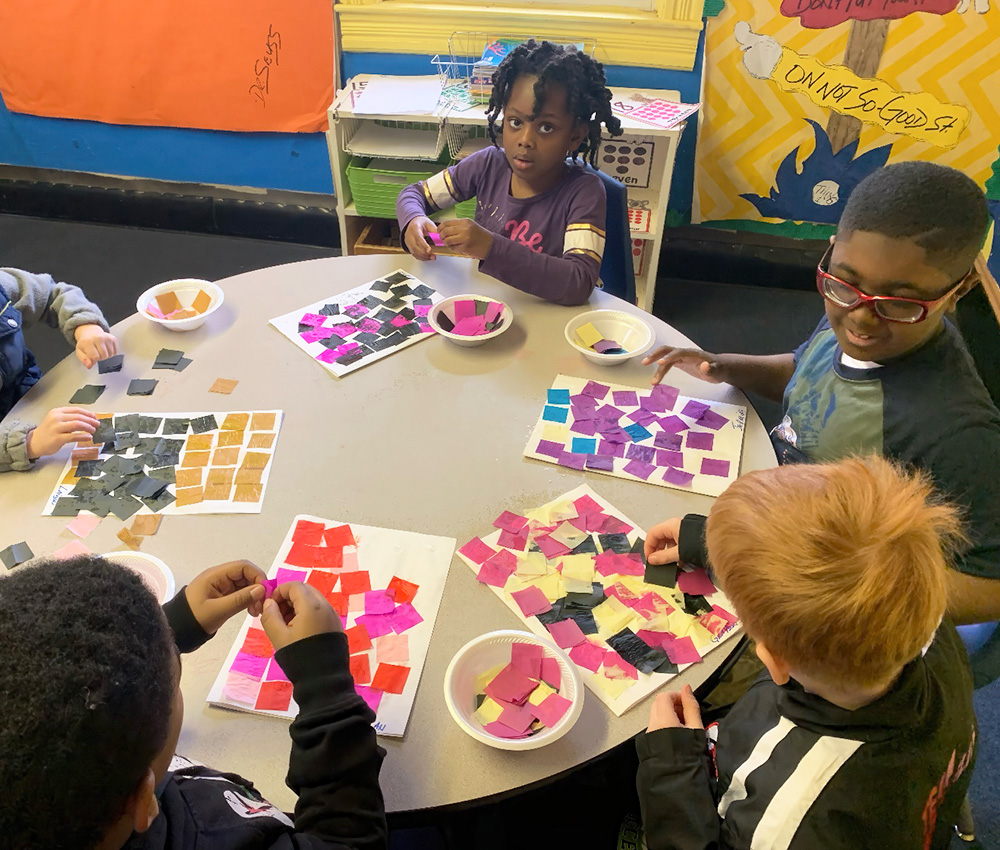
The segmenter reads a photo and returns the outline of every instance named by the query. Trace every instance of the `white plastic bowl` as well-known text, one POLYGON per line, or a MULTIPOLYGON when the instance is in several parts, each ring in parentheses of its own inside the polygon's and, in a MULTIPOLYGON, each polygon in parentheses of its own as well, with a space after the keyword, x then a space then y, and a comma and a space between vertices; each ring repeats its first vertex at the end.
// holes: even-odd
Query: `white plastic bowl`
POLYGON ((201 327, 209 316, 221 306, 224 300, 223 290, 216 284, 210 281, 195 279, 177 279, 158 284, 148 289, 139 296, 136 303, 137 312, 146 319, 172 331, 189 331, 201 327), (147 305, 157 297, 171 291, 175 292, 183 308, 189 308, 200 291, 204 291, 211 296, 211 303, 206 311, 196 316, 180 319, 161 319, 147 312, 147 305))
POLYGON ((428 315, 428 322, 438 334, 457 345, 464 347, 477 347, 503 334, 512 325, 513 313, 505 303, 489 297, 475 294, 466 294, 447 298, 434 305, 428 315), (442 313, 454 322, 454 304, 460 300, 471 300, 488 303, 499 303, 502 307, 500 316, 502 323, 500 327, 489 333, 477 336, 463 336, 444 330, 439 323, 438 318, 442 313))
POLYGON ((599 365, 616 365, 646 353, 654 344, 654 334, 649 325, 632 314, 614 310, 597 310, 585 312, 574 317, 565 325, 564 335, 568 343, 592 362, 599 365), (603 337, 617 342, 626 352, 618 354, 601 354, 583 345, 576 334, 577 329, 588 323, 592 324, 603 337))
POLYGON ((463 731, 475 739, 492 747, 505 750, 533 750, 554 742, 567 733, 579 718, 583 708, 584 690, 577 668, 563 652, 550 643, 528 632, 512 630, 505 630, 485 634, 469 642, 458 651, 448 666, 444 680, 444 697, 450 714, 463 731), (506 739, 489 734, 473 716, 476 709, 476 677, 496 666, 511 663, 511 644, 519 642, 528 643, 543 647, 545 657, 557 658, 561 675, 559 694, 571 701, 571 705, 561 719, 552 727, 546 727, 526 738, 506 739))
POLYGON ((152 591, 161 605, 173 598, 175 591, 175 580, 171 571, 162 560, 154 556, 139 552, 127 551, 117 551, 102 555, 106 560, 116 563, 137 573, 152 591))

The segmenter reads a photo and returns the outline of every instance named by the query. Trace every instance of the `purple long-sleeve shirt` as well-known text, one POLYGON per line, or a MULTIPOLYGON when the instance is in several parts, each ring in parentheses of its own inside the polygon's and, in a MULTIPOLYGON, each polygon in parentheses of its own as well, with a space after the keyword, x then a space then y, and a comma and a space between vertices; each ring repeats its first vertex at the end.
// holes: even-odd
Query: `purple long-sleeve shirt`
POLYGON ((529 198, 514 198, 510 191, 511 169, 502 150, 492 146, 478 152, 426 180, 408 186, 399 194, 396 210, 401 233, 413 219, 476 197, 475 222, 501 238, 494 238, 487 257, 480 262, 480 270, 520 290, 560 304, 577 305, 587 301, 597 282, 605 243, 606 195, 599 177, 579 163, 569 163, 564 177, 550 190, 529 198))

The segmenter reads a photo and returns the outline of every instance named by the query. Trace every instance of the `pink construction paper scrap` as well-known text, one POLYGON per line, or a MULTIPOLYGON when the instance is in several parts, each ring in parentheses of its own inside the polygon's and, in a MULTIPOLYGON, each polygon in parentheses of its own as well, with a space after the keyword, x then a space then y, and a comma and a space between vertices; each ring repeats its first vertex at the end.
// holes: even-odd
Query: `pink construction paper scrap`
POLYGON ((321 362, 329 364, 333 362, 340 356, 330 349, 325 349, 316 356, 315 359, 321 362))
POLYGON ((81 539, 85 539, 100 523, 102 518, 92 514, 81 512, 72 521, 67 524, 66 529, 81 539))
POLYGON ((378 333, 381 328, 381 323, 371 317, 367 317, 358 322, 358 329, 363 332, 374 333, 378 333))
POLYGON ((544 655, 544 650, 540 645, 514 641, 511 645, 511 665, 533 679, 542 679, 542 663, 544 655))
POLYGON ((475 316, 476 310, 476 302, 471 299, 461 299, 454 302, 454 321, 456 325, 463 319, 475 316))
POLYGON ((628 534, 632 532, 634 527, 618 517, 612 516, 606 516, 603 527, 598 530, 602 533, 613 533, 628 534))
POLYGON ((542 590, 536 586, 532 585, 519 591, 512 592, 511 597, 519 607, 524 617, 530 617, 550 611, 552 607, 542 590))
POLYGON ((299 324, 306 324, 312 326, 322 326, 327 318, 321 314, 309 313, 305 313, 299 320, 299 324))
POLYGON ((617 571, 619 575, 641 576, 644 575, 645 569, 641 555, 637 553, 632 553, 628 554, 619 554, 618 557, 617 571))
POLYGON ((496 722, 502 725, 512 729, 519 734, 527 732, 528 728, 535 719, 535 707, 526 704, 522 706, 512 705, 504 706, 502 711, 496 722))
POLYGON ((606 589, 605 595, 609 597, 613 597, 623 604, 630 608, 639 602, 639 597, 620 583, 615 583, 606 589))
POLYGON ((723 477, 728 477, 730 472, 730 461, 726 460, 709 458, 703 458, 701 466, 701 474, 723 477))
POLYGON ((402 316, 397 315, 396 317, 390 320, 390 324, 398 328, 409 324, 411 321, 402 316))
POLYGON ((479 538, 479 537, 475 537, 457 551, 460 554, 477 564, 482 564, 496 553, 494 549, 479 538))
POLYGON ((688 595, 712 595, 718 590, 703 568, 699 567, 689 570, 683 569, 677 573, 677 588, 688 595))
POLYGON ((433 305, 415 305, 413 308, 416 317, 423 318, 428 316, 433 305))
POLYGON ((89 555, 93 552, 84 544, 78 540, 73 540, 68 543, 53 553, 53 557, 60 560, 67 559, 81 555, 89 555))
POLYGON ((278 663, 275 658, 271 658, 267 670, 265 677, 265 681, 290 681, 278 663))
POLYGON ((485 688, 486 694, 495 699, 518 705, 523 705, 527 698, 537 685, 536 681, 509 663, 485 688))
POLYGON ((714 446, 714 434, 707 432, 701 432, 689 431, 686 436, 686 448, 698 450, 711 451, 714 446))
POLYGON ((682 410, 681 414, 695 420, 699 419, 704 413, 710 409, 708 404, 692 399, 691 398, 682 410))
POLYGON ((603 513, 601 505, 588 495, 584 495, 574 501, 574 506, 580 516, 588 513, 603 513))
POLYGON ((494 520, 493 525, 496 528, 509 531, 513 533, 517 533, 523 529, 527 524, 527 518, 521 515, 505 510, 494 520))
POLYGON ((673 410, 675 404, 679 395, 679 389, 670 385, 659 384, 651 390, 650 396, 659 403, 665 406, 665 410, 673 410))
POLYGON ((284 567, 279 567, 276 572, 275 579, 278 585, 284 584, 290 582, 304 582, 308 576, 308 572, 303 570, 291 569, 284 567))
POLYGON ((577 470, 584 470, 588 455, 567 451, 563 451, 556 460, 557 464, 569 468, 577 470))
POLYGON ((339 346, 334 350, 338 357, 347 354, 356 349, 360 348, 360 344, 352 341, 343 344, 339 346))
MULTIPOLYGON (((391 614, 371 615, 360 614, 356 619, 356 624, 364 626, 370 638, 374 639, 394 632, 394 621, 395 613, 391 614)), ((361 596, 357 595, 352 597, 351 604, 355 604, 355 599, 360 600, 361 596)))
POLYGON ((695 474, 682 471, 674 467, 670 467, 663 474, 662 479, 667 482, 676 486, 689 487, 693 480, 695 474))
POLYGON ((585 386, 582 391, 582 394, 586 395, 598 400, 604 399, 610 390, 610 387, 595 381, 591 380, 585 386))
POLYGON ((250 706, 254 705, 260 690, 260 680, 237 672, 230 672, 223 687, 223 696, 230 701, 250 706))
POLYGON ((575 620, 567 619, 552 623, 547 625, 547 628, 552 637, 560 648, 567 649, 582 643, 586 637, 575 620))
POLYGON ((261 584, 265 589, 265 599, 270 598, 273 594, 280 583, 276 577, 272 579, 266 579, 261 582, 261 584))
POLYGON ((570 428, 571 432, 581 434, 585 436, 594 436, 596 433, 596 422, 592 419, 585 419, 575 418, 570 428))
POLYGON ((506 584, 513 570, 507 569, 495 562, 488 561, 482 565, 477 575, 477 580, 484 584, 502 589, 506 584))
POLYGON ((535 451, 537 454, 556 459, 560 457, 565 450, 565 444, 546 440, 540 440, 535 451))
POLYGON ((602 354, 612 350, 623 348, 617 341, 604 339, 595 343, 592 347, 594 351, 602 354))
POLYGON ((487 323, 497 321, 500 317, 502 312, 503 306, 500 302, 493 301, 488 304, 484 315, 487 323))
POLYGON ((636 636, 652 647, 663 647, 666 642, 674 639, 674 635, 668 632, 664 632, 647 630, 637 630, 636 636))
POLYGON ((689 425, 682 420, 679 416, 675 415, 659 418, 659 423, 664 432, 669 433, 678 433, 688 429, 689 425))
POLYGON ((323 328, 314 328, 307 332, 300 334, 304 342, 312 344, 328 338, 334 334, 331 328, 323 328))
POLYGON ((345 338, 357 332, 357 329, 353 323, 341 323, 331 327, 332 333, 342 338, 345 338))
POLYGON ((627 418, 632 421, 645 427, 655 421, 658 421, 658 417, 648 410, 638 409, 631 413, 627 414, 627 418))
POLYGON ((680 433, 673 433, 662 431, 655 434, 654 441, 654 445, 656 448, 679 451, 682 447, 683 438, 680 433))
POLYGON ((727 418, 713 410, 709 409, 697 420, 697 424, 714 430, 718 430, 729 422, 727 418))
POLYGON ((550 694, 537 706, 533 707, 533 711, 536 717, 546 726, 551 728, 557 724, 566 713, 572 704, 570 700, 558 694, 550 694))
POLYGON ((422 623, 424 619, 411 603, 405 603, 397 606, 391 615, 387 615, 390 619, 393 631, 397 634, 402 634, 411 628, 422 623))
POLYGON ((572 550, 549 535, 543 535, 535 539, 535 543, 548 560, 568 554, 572 550))
POLYGON ((624 466, 624 471, 628 473, 644 480, 648 479, 650 475, 654 472, 656 468, 653 464, 649 464, 638 460, 632 460, 624 466))
POLYGON ((371 710, 377 714, 378 708, 383 695, 382 691, 373 689, 367 686, 359 685, 355 685, 355 691, 366 703, 371 710))
POLYGON ((670 661, 676 664, 683 664, 694 663, 700 661, 701 657, 691 637, 685 636, 680 638, 675 638, 664 642, 663 647, 670 661))
POLYGON ((498 544, 506 548, 518 551, 525 551, 527 547, 529 530, 526 526, 518 532, 514 533, 505 530, 501 531, 498 540, 498 544))
POLYGON ((230 670, 234 672, 238 672, 259 680, 264 676, 268 663, 269 659, 241 652, 238 652, 231 665, 230 670))
POLYGON ((697 619, 712 635, 717 637, 730 628, 731 624, 724 618, 720 616, 713 611, 709 611, 698 616, 697 619))
POLYGON ((165 319, 166 317, 162 311, 158 307, 154 302, 148 302, 146 306, 146 312, 156 318, 161 319, 165 319))
POLYGON ((604 660, 605 669, 616 668, 622 671, 625 675, 625 677, 636 680, 638 679, 638 671, 633 665, 626 661, 615 651, 609 650, 606 654, 604 660))
POLYGON ((486 333, 486 320, 484 315, 473 315, 456 321, 451 333, 460 336, 478 336, 486 333))
POLYGON ((382 590, 369 591, 364 593, 364 609, 366 615, 378 615, 389 614, 393 612, 395 607, 395 603, 392 595, 382 590))
POLYGON ((374 642, 377 663, 386 663, 407 665, 409 661, 409 655, 408 636, 404 634, 392 634, 380 636, 374 642))
POLYGON ((419 322, 418 325, 421 333, 437 333, 432 326, 424 322, 419 322))
POLYGON ((670 467, 681 468, 683 465, 683 452, 665 449, 660 449, 656 451, 656 465, 662 467, 670 467))
POLYGON ((616 574, 618 570, 618 561, 617 554, 610 551, 598 554, 593 558, 596 571, 603 576, 616 574))
POLYGON ((569 655, 572 661, 578 665, 595 673, 599 670, 603 663, 605 653, 604 649, 587 640, 571 648, 569 655))
POLYGON ((558 659, 546 656, 542 658, 541 667, 541 680, 557 690, 561 688, 561 670, 558 659))
POLYGON ((625 453, 625 443, 612 443, 602 439, 598 447, 598 454, 606 456, 610 456, 619 458, 623 458, 625 453))
POLYGON ((369 308, 365 304, 357 303, 343 308, 342 312, 347 315, 353 318, 358 318, 365 315, 369 312, 369 308))
POLYGON ((636 391, 627 390, 623 391, 612 391, 613 404, 617 406, 627 406, 631 407, 639 405, 636 391))
POLYGON ((733 624, 737 623, 739 619, 736 615, 717 605, 712 605, 712 612, 726 620, 728 623, 733 624))
POLYGON ((593 414, 597 409, 599 405, 598 399, 593 396, 582 392, 571 396, 570 401, 575 415, 580 416, 580 412, 593 414))
POLYGON ((506 739, 517 739, 529 737, 531 733, 527 732, 519 733, 497 720, 484 725, 483 730, 494 737, 506 739))
POLYGON ((433 245, 437 247, 442 247, 444 243, 443 239, 437 231, 427 231, 425 234, 428 241, 433 245))

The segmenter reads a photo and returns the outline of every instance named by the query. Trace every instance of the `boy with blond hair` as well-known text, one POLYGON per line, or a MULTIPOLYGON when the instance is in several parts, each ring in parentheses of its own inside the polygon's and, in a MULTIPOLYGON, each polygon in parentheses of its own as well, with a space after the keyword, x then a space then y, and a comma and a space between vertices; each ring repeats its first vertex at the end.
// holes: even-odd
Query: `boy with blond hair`
MULTIPOLYGON (((750 473, 738 479, 715 503, 706 523, 707 547, 718 583, 733 603, 767 670, 713 730, 716 740, 702 727, 698 704, 690 689, 656 697, 647 731, 636 740, 640 763, 637 782, 648 848, 767 848, 773 850, 816 848, 947 848, 977 750, 969 662, 954 626, 945 619, 947 556, 960 538, 957 510, 934 499, 928 479, 873 457, 830 464, 794 465, 750 473)), ((671 532, 659 527, 658 539, 669 539, 671 532)))

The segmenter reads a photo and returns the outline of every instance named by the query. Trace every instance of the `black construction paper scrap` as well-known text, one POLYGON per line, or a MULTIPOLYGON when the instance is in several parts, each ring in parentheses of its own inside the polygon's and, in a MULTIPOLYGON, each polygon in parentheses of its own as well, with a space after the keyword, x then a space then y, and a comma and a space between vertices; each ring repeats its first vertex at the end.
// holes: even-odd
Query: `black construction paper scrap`
POLYGON ((628 540, 627 535, 619 533, 611 534, 600 534, 599 539, 603 552, 611 551, 620 554, 629 554, 631 551, 631 545, 628 540))
POLYGON ((487 332, 491 332, 495 330, 501 322, 485 322, 485 329, 487 332))
POLYGON ((357 303, 359 303, 371 310, 382 305, 383 300, 373 295, 369 295, 357 303))
POLYGON ((564 611, 565 596, 553 602, 550 610, 541 614, 536 615, 537 619, 542 623, 547 626, 562 620, 568 619, 567 615, 564 611))
POLYGON ((399 283, 391 287, 392 295, 398 298, 403 298, 412 292, 412 288, 406 283, 399 283))
POLYGON ((370 345, 382 338, 377 334, 369 332, 361 332, 353 336, 353 340, 363 345, 370 345))
POLYGON ((658 647, 652 647, 640 638, 629 628, 625 628, 615 635, 608 638, 607 642, 620 656, 642 672, 649 673, 662 663, 667 657, 665 652, 658 647))
POLYGON ((583 609, 590 610, 605 601, 604 587, 601 583, 592 582, 592 593, 567 593, 564 599, 564 609, 583 609))
POLYGON ((476 710, 478 710, 482 705, 485 702, 486 696, 484 693, 477 693, 475 698, 476 710))
POLYGON ((93 404, 102 395, 106 388, 104 385, 87 385, 76 391, 69 401, 69 404, 78 405, 93 404))
POLYGON ((113 445, 115 453, 123 452, 138 445, 140 438, 136 432, 125 432, 117 433, 113 445))
POLYGON ((385 307, 395 312, 406 305, 406 301, 398 297, 394 297, 384 302, 385 307))
POLYGON ((391 347, 400 344, 406 339, 398 330, 397 332, 384 338, 383 341, 387 346, 391 347))
POLYGON ((397 316, 396 312, 383 307, 383 309, 381 309, 370 318, 372 318, 382 323, 389 322, 397 316))
POLYGON ((399 283, 411 279, 411 276, 401 271, 397 271, 383 279, 391 285, 399 283))
POLYGON ((115 490, 126 482, 125 476, 117 473, 107 474, 96 482, 104 494, 108 494, 115 490))
MULTIPOLYGON (((669 672, 666 670, 661 670, 665 663, 669 665, 672 663, 664 650, 660 647, 652 647, 648 653, 640 660, 639 664, 635 665, 641 672, 648 674, 655 672, 669 672)), ((676 672, 676 668, 672 672, 676 672)))
POLYGON ((428 307, 433 306, 433 302, 431 298, 420 298, 412 301, 411 304, 412 307, 422 306, 426 306, 428 307))
POLYGON ((112 497, 101 495, 95 495, 90 499, 88 504, 81 507, 102 518, 107 517, 110 512, 110 506, 112 501, 112 497))
POLYGON ((134 431, 138 431, 138 414, 125 414, 115 416, 114 421, 115 431, 118 433, 134 431))
POLYGON ((410 307, 405 307, 399 311, 398 315, 412 322, 416 317, 415 311, 410 307))
POLYGON ((153 499, 157 497, 167 485, 168 482, 154 478, 148 475, 138 476, 134 482, 130 482, 128 488, 128 492, 131 496, 143 499, 153 499))
POLYGON ((303 333, 307 333, 315 329, 314 326, 308 323, 299 322, 297 328, 297 333, 301 334, 303 333))
POLYGON ((676 563, 660 565, 647 564, 645 570, 644 579, 645 583, 670 588, 676 588, 678 566, 676 563))
POLYGON ((117 372, 121 371, 123 363, 124 354, 117 354, 97 362, 99 374, 104 374, 117 372))
POLYGON ((142 503, 128 496, 124 496, 126 497, 113 499, 110 504, 110 512, 114 514, 118 519, 124 521, 133 516, 136 512, 142 508, 142 503))
POLYGON ((690 615, 695 616, 701 613, 706 613, 711 611, 712 607, 703 595, 690 595, 685 593, 684 596, 683 610, 690 615))
POLYGON ((158 380, 154 379, 132 379, 127 390, 127 395, 132 396, 148 396, 152 394, 158 384, 158 380))
POLYGON ((178 364, 184 356, 184 352, 179 350, 165 349, 161 349, 155 359, 153 363, 174 366, 178 364))
POLYGON ((644 546, 645 540, 641 537, 637 537, 634 543, 633 541, 630 552, 635 553, 644 554, 644 546))
POLYGON ((191 419, 189 423, 191 430, 193 434, 200 434, 219 429, 218 423, 215 416, 211 414, 191 419))
POLYGON ((106 462, 101 459, 94 459, 90 460, 82 460, 78 462, 74 474, 79 478, 91 478, 101 475, 102 465, 106 462))
POLYGON ((679 670, 678 666, 674 663, 668 658, 655 668, 655 672, 665 674, 676 674, 679 670))
POLYGON ((373 291, 382 292, 388 292, 391 285, 388 280, 381 279, 372 283, 369 288, 373 291))
POLYGON ((575 621, 584 634, 596 634, 599 630, 594 617, 592 611, 588 610, 572 609, 564 608, 564 612, 567 616, 575 621))
POLYGON ((106 492, 103 485, 100 483, 100 479, 82 478, 76 482, 76 483, 70 492, 72 496, 79 497, 83 496, 90 492, 96 491, 101 492, 106 492))
POLYGON ((412 289, 412 294, 417 298, 423 300, 429 299, 434 293, 434 290, 426 285, 422 283, 412 289))
POLYGON ((79 499, 69 496, 65 496, 58 499, 53 508, 51 515, 63 517, 68 516, 76 516, 82 508, 79 499))
POLYGON ((415 323, 412 323, 399 328, 398 332, 404 339, 418 334, 421 332, 419 328, 415 323))
POLYGON ((489 302, 477 300, 475 302, 475 315, 480 316, 485 315, 486 312, 489 306, 489 302))
POLYGON ((175 501, 175 496, 166 488, 156 499, 143 499, 142 503, 153 512, 158 512, 175 501))
POLYGON ((115 434, 115 430, 113 424, 113 420, 110 418, 98 419, 99 424, 91 438, 93 443, 105 443, 114 440, 115 434))
POLYGON ((344 343, 344 340, 338 336, 334 335, 324 339, 318 340, 319 344, 330 350, 337 348, 344 343))
POLYGON ((387 343, 385 338, 377 338, 377 339, 368 344, 373 351, 379 352, 391 347, 391 344, 387 343))
POLYGON ((455 326, 453 321, 442 312, 437 315, 437 322, 442 329, 449 332, 453 330, 455 326))
POLYGON ((574 555, 585 554, 597 554, 597 547, 593 537, 593 535, 589 535, 570 552, 574 555))
POLYGON ((177 419, 169 418, 164 420, 163 431, 163 435, 180 435, 187 434, 189 425, 189 419, 177 419))
POLYGON ((340 306, 337 304, 327 304, 318 310, 318 314, 326 316, 340 315, 340 306))
POLYGON ((135 449, 135 454, 138 455, 152 454, 159 448, 161 441, 160 437, 152 436, 140 437, 135 449))
POLYGON ((35 556, 26 542, 11 544, 0 552, 0 559, 8 569, 12 569, 29 560, 35 556))
POLYGON ((155 363, 152 365, 152 369, 168 369, 180 372, 187 368, 193 361, 187 358, 181 358, 181 360, 175 365, 160 363, 155 363))
POLYGON ((163 420, 162 417, 138 416, 137 428, 135 429, 141 434, 154 435, 158 432, 163 420))
POLYGON ((337 358, 335 361, 338 365, 347 366, 359 361, 363 358, 364 354, 358 350, 354 350, 337 358))
POLYGON ((153 478, 164 481, 169 484, 176 482, 176 468, 174 465, 170 465, 159 468, 150 469, 148 475, 153 478))

